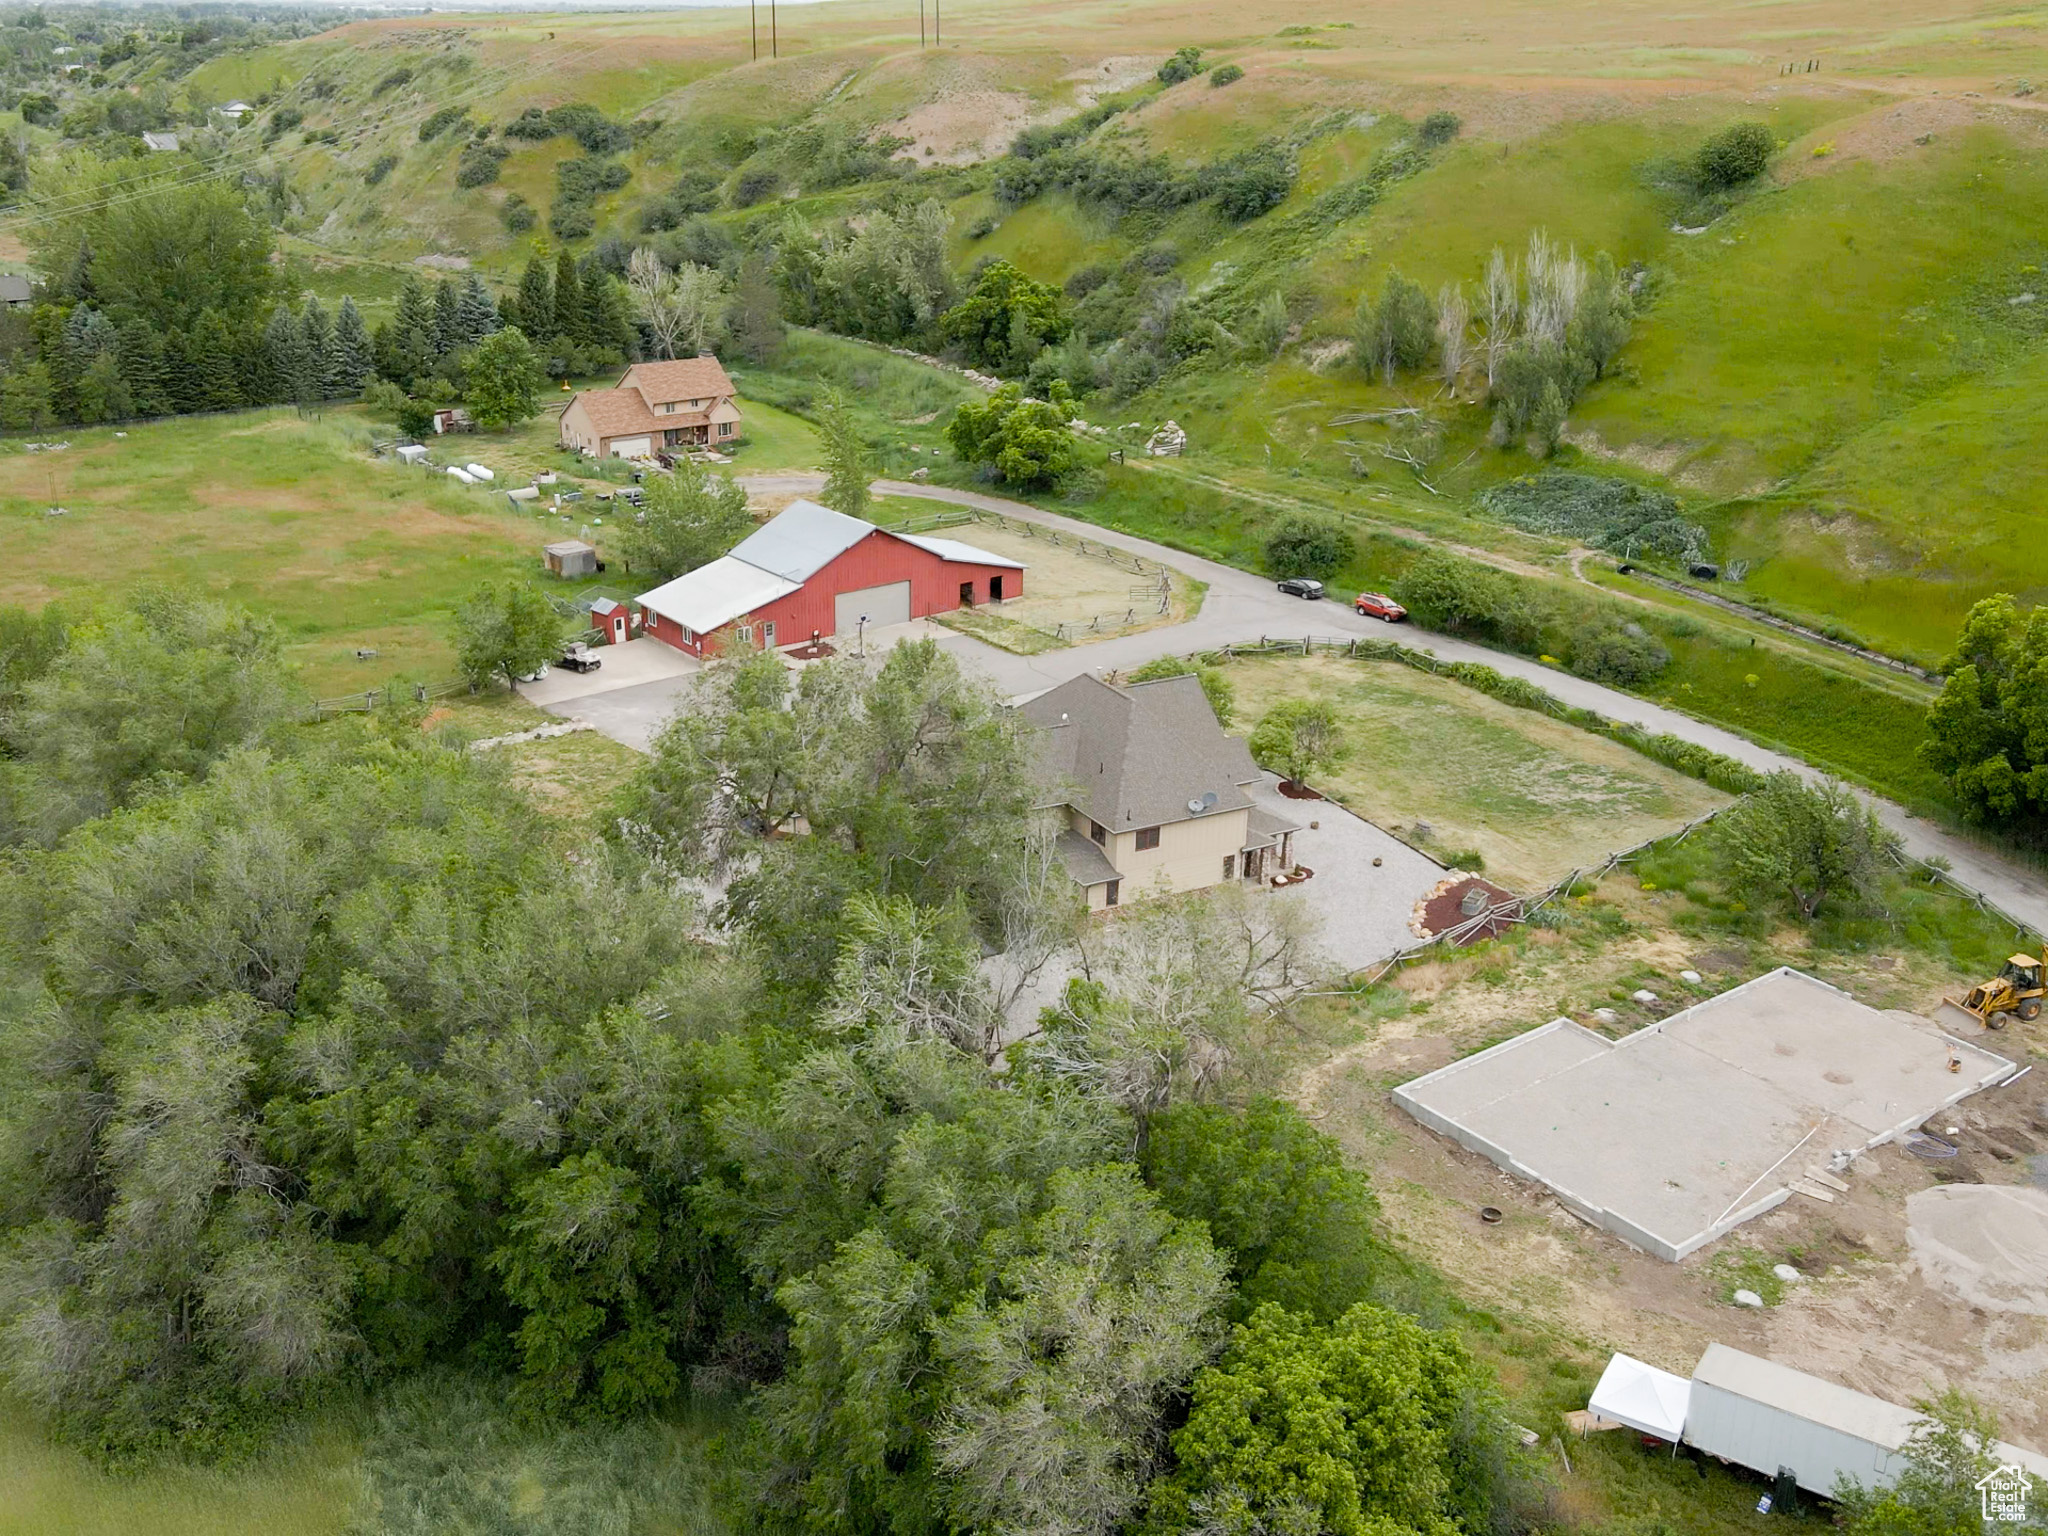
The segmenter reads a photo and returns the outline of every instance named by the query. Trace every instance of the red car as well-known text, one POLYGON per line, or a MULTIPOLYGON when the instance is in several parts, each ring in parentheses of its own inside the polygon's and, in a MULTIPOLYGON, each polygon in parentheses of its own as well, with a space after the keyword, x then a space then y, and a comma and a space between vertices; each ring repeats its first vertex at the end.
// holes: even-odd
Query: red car
POLYGON ((1355 611, 1362 616, 1379 618, 1389 623, 1399 622, 1407 617, 1407 610, 1389 596, 1376 593, 1360 593, 1354 601, 1355 611))

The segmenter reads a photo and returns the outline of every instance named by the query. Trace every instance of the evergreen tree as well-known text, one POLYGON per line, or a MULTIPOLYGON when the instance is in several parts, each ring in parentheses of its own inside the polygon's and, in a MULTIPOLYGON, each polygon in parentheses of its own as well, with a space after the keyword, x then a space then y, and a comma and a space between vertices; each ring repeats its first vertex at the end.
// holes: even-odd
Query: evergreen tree
POLYGON ((517 298, 517 313, 519 326, 530 338, 551 338, 556 333, 554 293, 547 266, 536 256, 529 259, 522 275, 517 298))
POLYGON ((138 316, 125 322, 117 332, 116 349, 123 381, 128 389, 134 414, 146 417, 169 414, 173 408, 167 389, 164 338, 145 320, 138 316))
POLYGON ((293 400, 302 409, 325 400, 338 392, 337 373, 333 328, 316 296, 309 296, 299 319, 299 372, 293 376, 293 400))
POLYGON ((79 389, 86 374, 102 354, 113 352, 116 330, 104 314, 83 303, 74 309, 64 322, 61 341, 52 362, 53 402, 61 419, 91 421, 105 419, 101 401, 95 400, 90 413, 79 389))
POLYGON ((497 307, 479 275, 472 271, 467 276, 458 301, 458 323, 464 346, 474 346, 499 327, 497 307))
POLYGON ((78 419, 85 424, 128 419, 133 413, 132 396, 121 376, 115 353, 109 349, 97 353, 80 376, 75 387, 78 404, 78 419))
POLYGON ((582 285, 573 255, 565 249, 558 258, 553 285, 553 336, 581 345, 587 338, 588 327, 582 285))
POLYGON ((198 317, 187 340, 187 359, 198 401, 194 408, 203 410, 230 409, 247 403, 240 379, 234 337, 224 317, 216 310, 206 310, 198 317))
POLYGON ((399 297, 396 314, 392 323, 392 345, 389 371, 392 377, 403 383, 409 383, 430 373, 439 354, 436 342, 436 328, 432 301, 417 277, 409 275, 399 297))
POLYGON ((354 397, 363 390, 375 368, 374 346, 353 298, 344 296, 335 329, 333 388, 338 395, 354 397))
POLYGON ((436 287, 434 301, 434 332, 436 357, 445 360, 461 349, 465 342, 462 326, 460 303, 452 278, 443 277, 436 287))
POLYGON ((251 310, 238 321, 224 314, 223 319, 228 329, 233 360, 232 372, 241 396, 239 404, 258 405, 269 403, 269 398, 258 392, 255 386, 268 367, 264 311, 251 310))
POLYGON ((260 376, 245 381, 251 398, 264 403, 283 403, 293 399, 293 385, 301 370, 301 336, 289 307, 280 302, 272 312, 264 333, 263 368, 260 376))
POLYGON ((623 358, 631 356, 639 338, 634 322, 631 297, 624 284, 608 274, 593 274, 586 288, 586 308, 591 316, 588 339, 589 344, 623 358))
POLYGON ((191 341, 185 332, 175 329, 163 335, 164 387, 168 410, 175 414, 203 409, 203 394, 194 365, 191 341))

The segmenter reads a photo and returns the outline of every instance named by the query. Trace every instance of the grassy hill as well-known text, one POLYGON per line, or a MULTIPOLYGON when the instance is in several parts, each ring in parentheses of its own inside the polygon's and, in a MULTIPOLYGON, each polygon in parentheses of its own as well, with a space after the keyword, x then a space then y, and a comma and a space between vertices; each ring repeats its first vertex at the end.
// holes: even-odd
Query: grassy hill
MULTIPOLYGON (((780 12, 772 58, 764 14, 756 60, 745 11, 432 17, 373 22, 208 62, 187 83, 194 97, 262 96, 305 117, 270 148, 298 196, 286 239, 323 288, 386 301, 417 259, 473 261, 500 283, 545 248, 559 166, 586 153, 571 136, 517 140, 500 131, 526 108, 588 103, 624 132, 615 155, 631 179, 595 199, 591 235, 639 238, 642 208, 688 176, 708 187, 708 222, 749 241, 788 207, 819 219, 854 212, 882 192, 948 204, 958 265, 1001 256, 1049 282, 1146 252, 1227 324, 1270 291, 1287 298, 1292 337, 1270 364, 1212 355, 1186 363, 1134 400, 1090 401, 1097 420, 1180 420, 1218 468, 1283 469, 1352 493, 1357 440, 1332 418, 1428 397, 1427 380, 1368 381, 1343 356, 1356 300, 1396 268, 1425 286, 1477 282, 1492 248, 1523 249, 1533 231, 1644 269, 1641 312, 1618 370, 1577 404, 1562 456, 1665 485, 1712 534, 1717 557, 1749 562, 1746 597, 1923 661, 1939 657, 1968 603, 1995 589, 2048 596, 2035 565, 2048 249, 2037 214, 2048 191, 2048 117, 2027 79, 2048 77, 2048 9, 1973 3, 1934 23, 1909 4, 1818 0, 1673 18, 1640 2, 1574 12, 1513 0, 1471 25, 1409 0, 1359 20, 1341 7, 1181 7, 1119 0, 1065 7, 1051 29, 1041 8, 991 0, 946 10, 944 48, 921 48, 908 10, 852 1, 780 12), (1210 166, 1263 142, 1283 143, 1300 170, 1291 194, 1265 217, 1233 225, 1211 203, 1113 218, 1054 190, 1012 209, 991 196, 992 163, 1021 128, 1067 120, 1104 100, 1124 106, 1084 143, 1210 166), (1765 181, 1698 233, 1675 228, 1686 206, 1663 173, 1719 125, 1763 121, 1782 146, 1765 181), (1151 71, 1186 43, 1245 74, 1222 90, 1206 75, 1163 89, 1151 71), (456 186, 463 146, 480 127, 507 152, 492 183, 456 186), (1415 156, 1414 125, 1432 109, 1464 120, 1455 142, 1415 156), (533 230, 508 229, 504 205, 516 195, 539 216, 533 230), (462 120, 422 141, 421 127, 454 108, 462 120)), ((1494 536, 1469 510, 1478 490, 1532 467, 1520 449, 1489 446, 1483 405, 1438 398, 1447 440, 1433 496, 1398 471, 1377 470, 1370 514, 1460 516, 1479 541, 1494 536)))

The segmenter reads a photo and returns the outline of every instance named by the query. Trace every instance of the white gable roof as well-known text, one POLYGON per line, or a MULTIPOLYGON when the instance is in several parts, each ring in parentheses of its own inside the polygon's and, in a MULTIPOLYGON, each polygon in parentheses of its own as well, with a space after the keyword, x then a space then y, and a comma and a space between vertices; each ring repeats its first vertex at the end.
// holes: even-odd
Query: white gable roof
POLYGON ((949 561, 979 564, 1022 570, 1026 568, 1024 563, 993 554, 957 540, 896 533, 895 537, 949 561))
POLYGON ((1658 1369, 1619 1352, 1613 1356, 1589 1399, 1589 1409, 1601 1418, 1613 1420, 1674 1444, 1682 1436, 1686 1421, 1692 1384, 1689 1380, 1658 1369))
POLYGON ((794 582, 803 582, 876 529, 875 525, 840 513, 809 500, 798 499, 737 546, 729 556, 794 582))
POLYGON ((699 634, 706 634, 758 608, 800 589, 801 585, 729 554, 639 596, 638 604, 699 634))

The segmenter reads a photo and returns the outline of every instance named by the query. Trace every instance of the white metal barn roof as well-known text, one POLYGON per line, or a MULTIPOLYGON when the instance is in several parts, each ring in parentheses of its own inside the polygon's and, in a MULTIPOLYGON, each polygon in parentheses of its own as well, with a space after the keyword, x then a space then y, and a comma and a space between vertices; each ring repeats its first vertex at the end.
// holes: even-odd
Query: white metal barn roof
POLYGON ((729 554, 637 597, 639 606, 669 619, 698 634, 707 634, 767 603, 799 590, 802 584, 729 554))
POLYGON ((1685 1429, 1692 1386, 1689 1380, 1655 1368, 1624 1354, 1615 1353, 1594 1390, 1587 1407, 1600 1418, 1614 1421, 1675 1444, 1685 1429))
POLYGON ((1021 570, 1026 568, 1024 563, 996 555, 971 545, 953 539, 896 534, 902 541, 923 549, 948 561, 1004 567, 1021 570))
POLYGON ((845 515, 811 501, 798 499, 734 548, 730 557, 801 584, 873 531, 876 525, 845 515))

